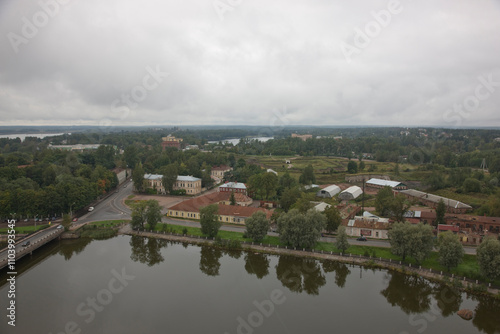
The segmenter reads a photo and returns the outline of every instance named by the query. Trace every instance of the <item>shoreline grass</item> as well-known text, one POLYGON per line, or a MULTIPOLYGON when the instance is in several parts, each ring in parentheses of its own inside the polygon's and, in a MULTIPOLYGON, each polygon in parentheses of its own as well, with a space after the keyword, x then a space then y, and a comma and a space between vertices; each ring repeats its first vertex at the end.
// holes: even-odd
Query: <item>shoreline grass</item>
MULTIPOLYGON (((439 254, 433 250, 428 258, 421 263, 422 268, 431 269, 436 272, 448 272, 459 277, 466 277, 483 281, 488 281, 480 274, 479 265, 477 262, 476 255, 465 254, 462 262, 459 266, 448 271, 446 267, 441 266, 438 259, 439 254)), ((391 249, 382 247, 357 245, 352 245, 344 252, 348 254, 366 256, 370 256, 374 258, 380 258, 400 262, 401 258, 391 252, 391 249)), ((183 230, 187 231, 186 235, 193 236, 203 236, 199 227, 183 226, 181 225, 158 223, 154 230, 160 232, 164 231, 183 234, 183 230)), ((243 232, 226 231, 220 230, 217 236, 223 239, 252 242, 251 238, 243 238, 243 232)), ((313 250, 319 251, 339 253, 340 251, 335 247, 334 243, 328 242, 318 242, 313 250)), ((261 241, 262 245, 271 245, 285 247, 278 237, 268 235, 261 241)), ((410 263, 414 266, 417 266, 416 261, 411 258, 406 258, 405 263, 410 263)), ((500 282, 495 281, 495 284, 500 285, 500 282)))

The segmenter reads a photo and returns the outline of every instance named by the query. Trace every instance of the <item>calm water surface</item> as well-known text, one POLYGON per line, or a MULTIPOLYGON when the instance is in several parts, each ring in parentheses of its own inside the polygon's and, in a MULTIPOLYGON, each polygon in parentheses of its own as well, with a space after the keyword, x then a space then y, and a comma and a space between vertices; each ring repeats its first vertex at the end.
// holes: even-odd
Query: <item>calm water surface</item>
POLYGON ((15 328, 7 325, 6 314, 8 288, 5 271, 0 274, 0 307, 1 311, 0 333, 270 333, 500 333, 500 301, 491 298, 470 296, 420 278, 383 270, 374 270, 333 262, 323 262, 307 259, 242 252, 227 252, 205 246, 195 246, 138 237, 121 236, 109 240, 101 241, 78 240, 74 241, 55 241, 33 254, 32 258, 19 261, 16 288, 17 317, 15 328), (475 309, 476 315, 472 321, 465 321, 455 314, 461 308, 475 309))

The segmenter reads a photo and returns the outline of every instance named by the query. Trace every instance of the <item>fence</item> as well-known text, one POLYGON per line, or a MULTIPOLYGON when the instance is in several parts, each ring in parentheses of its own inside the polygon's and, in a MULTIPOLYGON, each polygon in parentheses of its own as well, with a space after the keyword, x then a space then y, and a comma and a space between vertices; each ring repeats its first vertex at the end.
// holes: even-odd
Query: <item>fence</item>
MULTIPOLYGON (((405 263, 399 260, 385 259, 380 257, 364 256, 363 255, 343 254, 331 251, 330 252, 320 251, 312 249, 292 247, 268 244, 259 243, 247 241, 239 241, 243 244, 260 246, 281 249, 286 249, 307 252, 316 254, 320 254, 341 256, 347 258, 351 258, 362 259, 370 261, 375 261, 379 263, 393 265, 399 265, 414 270, 421 270, 453 279, 458 279, 463 282, 466 282, 478 285, 481 284, 489 288, 500 289, 500 286, 485 282, 480 281, 446 272, 434 270, 430 268, 422 268, 422 266, 416 266, 409 263, 405 263)), ((143 232, 153 233, 161 235, 165 234, 182 237, 187 237, 202 240, 216 240, 214 238, 199 236, 188 235, 163 231, 154 231, 150 230, 148 231, 143 229, 138 231, 143 232)))

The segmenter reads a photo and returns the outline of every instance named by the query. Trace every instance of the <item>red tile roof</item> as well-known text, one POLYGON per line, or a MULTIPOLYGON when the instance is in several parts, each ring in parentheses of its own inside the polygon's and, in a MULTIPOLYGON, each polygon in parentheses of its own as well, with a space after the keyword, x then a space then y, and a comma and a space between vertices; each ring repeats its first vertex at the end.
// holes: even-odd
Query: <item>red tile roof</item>
MULTIPOLYGON (((231 193, 229 192, 218 192, 190 199, 177 204, 169 208, 169 210, 192 212, 199 212, 199 209, 208 205, 229 200, 231 193)), ((271 216, 272 212, 267 209, 242 206, 237 206, 218 204, 219 209, 218 214, 232 216, 249 217, 254 213, 258 211, 264 212, 268 218, 271 216)), ((251 199, 243 194, 235 193, 235 198, 237 202, 245 202, 251 199)))

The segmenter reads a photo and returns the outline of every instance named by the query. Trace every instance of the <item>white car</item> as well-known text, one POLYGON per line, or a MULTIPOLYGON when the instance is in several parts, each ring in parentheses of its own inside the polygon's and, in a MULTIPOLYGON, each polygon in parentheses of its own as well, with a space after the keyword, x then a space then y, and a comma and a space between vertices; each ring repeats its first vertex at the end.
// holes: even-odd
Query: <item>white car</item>
POLYGON ((94 207, 89 207, 88 211, 90 212, 94 210, 94 207))

